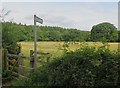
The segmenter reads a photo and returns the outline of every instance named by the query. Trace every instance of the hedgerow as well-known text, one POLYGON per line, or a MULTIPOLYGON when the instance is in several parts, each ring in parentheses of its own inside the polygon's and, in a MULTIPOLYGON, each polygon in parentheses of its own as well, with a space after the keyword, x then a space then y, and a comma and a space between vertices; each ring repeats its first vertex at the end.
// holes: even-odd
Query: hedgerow
POLYGON ((88 46, 82 47, 74 52, 72 52, 72 51, 66 54, 62 57, 58 58, 55 60, 49 63, 45 66, 36 70, 36 71, 30 74, 28 78, 30 79, 20 79, 13 84, 12 86, 13 88, 16 86, 21 86, 25 87, 28 86, 31 88, 39 87, 50 88, 54 86, 63 86, 67 88, 71 88, 74 87, 78 88, 85 87, 90 87, 113 86, 117 86, 118 83, 119 85, 119 73, 120 69, 119 66, 119 62, 120 56, 119 58, 118 52, 113 52, 108 49, 104 48, 98 48, 88 46))

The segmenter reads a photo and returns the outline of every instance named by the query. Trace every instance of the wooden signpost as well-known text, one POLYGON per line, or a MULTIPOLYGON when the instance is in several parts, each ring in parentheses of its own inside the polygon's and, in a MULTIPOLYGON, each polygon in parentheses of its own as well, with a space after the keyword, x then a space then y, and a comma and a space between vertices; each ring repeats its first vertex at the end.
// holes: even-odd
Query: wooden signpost
POLYGON ((37 35, 36 22, 41 23, 42 25, 43 21, 43 20, 35 15, 34 16, 34 70, 37 66, 37 43, 36 45, 37 41, 37 35))

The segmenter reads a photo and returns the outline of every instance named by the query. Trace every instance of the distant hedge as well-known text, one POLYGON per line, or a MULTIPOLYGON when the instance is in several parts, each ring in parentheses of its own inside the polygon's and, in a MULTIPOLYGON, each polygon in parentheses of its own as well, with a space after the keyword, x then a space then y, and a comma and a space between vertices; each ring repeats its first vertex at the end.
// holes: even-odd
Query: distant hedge
POLYGON ((100 48, 98 49, 94 47, 90 47, 86 46, 79 49, 77 51, 68 53, 62 57, 52 62, 51 62, 47 65, 46 66, 36 70, 36 71, 29 76, 30 79, 21 79, 17 81, 11 86, 14 88, 14 86, 22 86, 24 87, 29 86, 30 88, 41 87, 47 88, 51 88, 54 86, 63 86, 67 88, 71 88, 76 87, 76 88, 87 87, 108 87, 117 86, 117 83, 118 85, 120 80, 119 75, 120 70, 119 66, 120 54, 119 56, 117 52, 112 52, 109 50, 104 48, 100 48))

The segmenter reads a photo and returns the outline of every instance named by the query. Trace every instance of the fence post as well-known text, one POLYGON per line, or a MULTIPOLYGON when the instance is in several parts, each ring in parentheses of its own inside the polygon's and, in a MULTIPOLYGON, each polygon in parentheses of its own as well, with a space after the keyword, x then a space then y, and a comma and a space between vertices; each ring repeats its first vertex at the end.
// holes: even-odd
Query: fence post
POLYGON ((7 70, 8 62, 7 58, 8 60, 8 53, 7 49, 4 49, 3 52, 4 56, 3 54, 3 69, 6 70, 7 70))
POLYGON ((4 49, 2 49, 2 69, 4 69, 4 49))
POLYGON ((30 68, 32 68, 31 71, 31 73, 34 69, 34 63, 35 65, 34 60, 34 56, 33 55, 34 51, 32 50, 30 50, 30 68))
POLYGON ((23 61, 21 55, 22 57, 22 53, 19 53, 18 58, 18 63, 19 67, 18 72, 19 75, 23 74, 23 66, 22 68, 23 64, 23 61))
POLYGON ((21 44, 19 44, 18 47, 18 54, 21 53, 21 44))

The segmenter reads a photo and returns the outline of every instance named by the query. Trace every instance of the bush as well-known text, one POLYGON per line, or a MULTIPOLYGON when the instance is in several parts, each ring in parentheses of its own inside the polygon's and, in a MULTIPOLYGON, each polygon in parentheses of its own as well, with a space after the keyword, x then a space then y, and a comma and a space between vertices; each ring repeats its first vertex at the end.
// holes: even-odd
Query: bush
POLYGON ((2 83, 5 83, 12 80, 13 79, 12 74, 13 73, 7 70, 3 70, 2 73, 2 83))
POLYGON ((60 58, 59 58, 56 60, 43 67, 38 69, 27 78, 31 78, 29 79, 23 79, 19 80, 15 83, 14 83, 12 87, 17 86, 28 86, 32 88, 33 88, 36 86, 40 86, 45 88, 49 88, 53 86, 62 86, 71 88, 76 86, 76 88, 80 88, 84 86, 94 87, 105 86, 116 86, 118 82, 119 75, 118 74, 118 57, 117 53, 116 53, 104 48, 100 48, 98 49, 94 47, 90 47, 86 46, 87 47, 83 47, 74 52, 71 52, 60 58))

